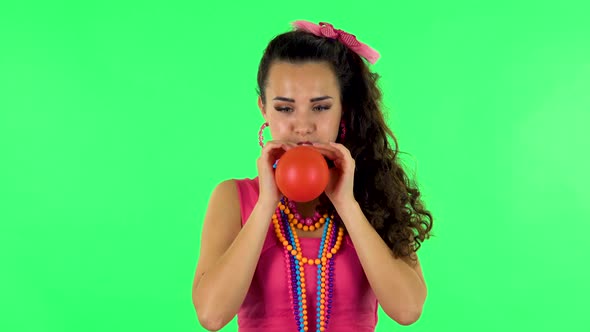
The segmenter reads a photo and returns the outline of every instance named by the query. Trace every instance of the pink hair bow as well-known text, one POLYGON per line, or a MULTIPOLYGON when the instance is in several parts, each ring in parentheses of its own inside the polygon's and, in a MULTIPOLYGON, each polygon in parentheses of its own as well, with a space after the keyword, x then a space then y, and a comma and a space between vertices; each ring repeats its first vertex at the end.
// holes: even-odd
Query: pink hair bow
POLYGON ((374 64, 379 59, 380 55, 377 51, 365 44, 357 40, 355 36, 342 30, 334 29, 333 25, 328 23, 322 22, 318 25, 307 21, 300 20, 293 22, 293 26, 300 29, 311 33, 317 36, 321 36, 330 38, 337 39, 349 48, 364 58, 372 64, 374 64))

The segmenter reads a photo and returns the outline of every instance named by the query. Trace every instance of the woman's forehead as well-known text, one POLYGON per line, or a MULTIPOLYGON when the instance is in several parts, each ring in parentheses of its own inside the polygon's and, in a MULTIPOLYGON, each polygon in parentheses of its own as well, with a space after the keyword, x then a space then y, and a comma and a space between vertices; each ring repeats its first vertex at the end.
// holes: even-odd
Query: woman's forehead
POLYGON ((296 64, 284 62, 279 62, 270 67, 267 85, 267 91, 269 94, 314 95, 328 95, 338 93, 338 83, 336 77, 328 64, 315 62, 296 64))

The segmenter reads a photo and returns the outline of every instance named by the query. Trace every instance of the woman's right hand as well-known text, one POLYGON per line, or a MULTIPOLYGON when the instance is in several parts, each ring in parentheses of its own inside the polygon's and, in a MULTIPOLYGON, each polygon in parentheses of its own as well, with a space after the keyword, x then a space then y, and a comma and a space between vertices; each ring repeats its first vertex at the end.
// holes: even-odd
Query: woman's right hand
POLYGON ((258 174, 259 178, 259 202, 261 201, 276 206, 280 200, 282 194, 280 192, 276 184, 273 166, 276 160, 280 158, 285 152, 292 148, 298 146, 294 143, 283 141, 268 141, 263 148, 260 156, 257 161, 258 174))

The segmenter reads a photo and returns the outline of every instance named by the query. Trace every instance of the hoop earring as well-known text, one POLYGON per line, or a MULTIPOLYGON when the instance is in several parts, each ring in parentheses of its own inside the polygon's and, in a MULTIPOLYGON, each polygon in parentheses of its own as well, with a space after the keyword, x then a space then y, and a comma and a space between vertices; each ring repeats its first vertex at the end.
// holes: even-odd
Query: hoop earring
POLYGON ((263 132, 264 128, 268 127, 269 126, 268 122, 264 122, 261 127, 259 131, 259 145, 262 147, 260 148, 264 147, 263 138, 263 132))

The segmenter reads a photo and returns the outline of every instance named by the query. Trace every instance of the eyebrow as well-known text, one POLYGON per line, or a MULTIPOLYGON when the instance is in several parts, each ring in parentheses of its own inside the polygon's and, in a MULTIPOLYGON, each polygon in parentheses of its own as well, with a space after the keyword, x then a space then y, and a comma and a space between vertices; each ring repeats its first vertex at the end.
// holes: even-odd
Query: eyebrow
MULTIPOLYGON (((332 97, 328 96, 320 96, 322 97, 318 97, 312 98, 311 97, 310 102, 315 102, 324 100, 328 99, 332 99, 332 97)), ((284 101, 294 103, 295 101, 294 99, 278 96, 274 98, 273 99, 273 100, 284 101)))

